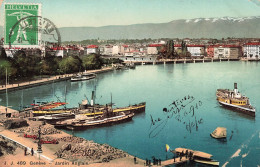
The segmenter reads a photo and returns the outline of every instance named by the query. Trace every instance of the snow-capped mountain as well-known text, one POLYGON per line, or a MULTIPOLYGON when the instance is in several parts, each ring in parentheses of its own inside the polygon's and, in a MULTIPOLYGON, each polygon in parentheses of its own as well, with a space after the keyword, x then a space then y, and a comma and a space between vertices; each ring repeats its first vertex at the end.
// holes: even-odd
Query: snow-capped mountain
POLYGON ((247 20, 257 19, 260 18, 260 16, 251 16, 247 17, 229 17, 213 18, 203 18, 189 19, 185 20, 186 23, 190 23, 192 22, 196 23, 200 21, 206 21, 213 22, 225 20, 233 22, 241 22, 247 20))
MULTIPOLYGON (((254 16, 250 17, 232 17, 210 18, 202 18, 174 20, 170 22, 166 23, 155 23, 127 25, 114 25, 99 27, 64 27, 59 29, 61 35, 62 41, 79 41, 87 39, 125 39, 162 38, 219 38, 235 37, 240 38, 260 38, 260 16, 254 16)), ((0 26, 0 38, 3 32, 0 26)), ((53 20, 54 24, 56 22, 53 20)))

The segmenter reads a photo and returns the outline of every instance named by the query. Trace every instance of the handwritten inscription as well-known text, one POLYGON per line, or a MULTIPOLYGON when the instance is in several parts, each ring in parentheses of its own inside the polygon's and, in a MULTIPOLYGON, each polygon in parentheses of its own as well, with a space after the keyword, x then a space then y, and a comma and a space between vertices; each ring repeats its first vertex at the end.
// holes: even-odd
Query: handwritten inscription
POLYGON ((174 101, 166 108, 166 107, 162 109, 164 118, 155 118, 151 115, 150 114, 151 121, 149 137, 152 138, 157 136, 163 129, 166 125, 169 119, 174 119, 178 122, 184 125, 185 125, 186 130, 191 133, 194 128, 197 132, 198 130, 199 125, 203 123, 203 118, 199 117, 196 116, 196 114, 199 110, 203 103, 199 100, 197 100, 192 96, 189 95, 184 97, 180 100, 181 99, 178 99, 174 101))

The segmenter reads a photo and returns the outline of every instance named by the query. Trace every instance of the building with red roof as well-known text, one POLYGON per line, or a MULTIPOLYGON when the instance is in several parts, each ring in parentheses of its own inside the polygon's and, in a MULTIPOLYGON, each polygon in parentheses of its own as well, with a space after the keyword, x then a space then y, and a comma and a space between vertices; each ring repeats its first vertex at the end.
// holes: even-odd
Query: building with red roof
POLYGON ((149 44, 147 48, 147 54, 149 55, 153 55, 158 54, 159 48, 163 45, 161 44, 149 44))
POLYGON ((96 45, 88 45, 87 48, 87 54, 90 54, 95 53, 93 54, 98 53, 98 46, 96 45))
POLYGON ((98 48, 98 46, 96 45, 88 45, 87 48, 98 48))
POLYGON ((148 47, 161 47, 163 45, 161 44, 149 44, 148 47))
POLYGON ((214 56, 214 46, 213 45, 209 45, 207 48, 207 57, 209 57, 213 58, 214 56))
POLYGON ((209 45, 207 49, 207 53, 209 57, 220 58, 237 58, 242 56, 242 47, 238 45, 209 45))
POLYGON ((188 52, 190 52, 192 57, 198 57, 205 56, 205 52, 206 48, 205 50, 205 45, 197 45, 193 44, 193 45, 191 44, 186 46, 188 47, 187 48, 188 52))

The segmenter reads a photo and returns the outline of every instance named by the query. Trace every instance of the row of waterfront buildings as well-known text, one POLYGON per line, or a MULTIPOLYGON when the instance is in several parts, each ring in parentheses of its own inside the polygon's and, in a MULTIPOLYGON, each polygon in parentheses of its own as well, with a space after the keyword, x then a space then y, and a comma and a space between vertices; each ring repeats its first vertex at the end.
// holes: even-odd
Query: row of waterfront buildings
MULTIPOLYGON (((258 59, 260 55, 260 42, 250 42, 242 45, 226 44, 207 45, 197 44, 187 44, 187 50, 192 57, 200 57, 221 58, 232 58, 236 59, 237 58, 244 57, 250 59, 258 59)), ((103 55, 132 57, 136 56, 157 55, 165 49, 165 44, 159 43, 157 44, 150 44, 146 46, 121 45, 106 45, 104 46, 90 45, 84 48, 84 51, 88 54, 95 53, 99 53, 103 55)), ((174 50, 177 52, 182 49, 180 44, 174 44, 174 50)))
MULTIPOLYGON (((232 39, 232 41, 224 41, 212 43, 213 42, 204 42, 204 44, 202 40, 196 40, 190 41, 185 39, 174 41, 174 51, 177 53, 183 49, 181 43, 183 40, 186 44, 186 48, 187 50, 193 58, 199 57, 220 58, 234 58, 234 59, 242 57, 250 59, 258 59, 260 55, 260 39, 248 40, 244 40, 232 39)), ((72 54, 76 55, 97 54, 105 55, 109 56, 130 57, 142 57, 154 55, 159 55, 167 50, 167 42, 162 40, 152 43, 142 44, 138 43, 128 44, 116 44, 86 45, 63 45, 59 47, 56 47, 52 45, 49 46, 47 50, 46 48, 41 49, 42 54, 44 57, 45 52, 53 52, 57 56, 71 55, 72 54)), ((18 50, 22 48, 4 48, 8 56, 12 56, 12 50, 18 50)), ((27 48, 26 50, 31 50, 27 48)))

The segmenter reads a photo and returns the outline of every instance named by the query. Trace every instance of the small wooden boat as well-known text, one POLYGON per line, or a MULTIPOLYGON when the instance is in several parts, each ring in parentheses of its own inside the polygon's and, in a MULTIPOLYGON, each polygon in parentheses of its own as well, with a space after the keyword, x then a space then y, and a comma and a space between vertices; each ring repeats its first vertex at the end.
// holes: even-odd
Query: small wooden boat
POLYGON ((195 162, 205 164, 216 166, 219 166, 219 162, 215 160, 204 160, 194 159, 195 162))
POLYGON ((60 109, 46 110, 38 110, 32 111, 34 117, 35 116, 50 115, 57 114, 69 113, 73 113, 73 110, 75 110, 75 108, 73 109, 60 109))
POLYGON ((44 121, 50 124, 54 124, 58 121, 63 121, 69 119, 73 119, 75 118, 75 114, 73 113, 62 113, 58 114, 46 115, 34 117, 37 121, 38 120, 44 121))
POLYGON ((134 63, 130 63, 125 65, 127 66, 127 67, 131 69, 135 69, 135 64, 134 63))
POLYGON ((177 148, 176 147, 175 152, 179 153, 183 153, 181 152, 185 153, 187 149, 188 152, 192 152, 194 158, 195 157, 200 157, 204 158, 211 159, 211 158, 213 155, 203 152, 189 149, 185 148, 177 148))
POLYGON ((114 69, 118 70, 125 69, 127 67, 122 64, 116 63, 118 64, 115 64, 111 65, 115 68, 114 69))
POLYGON ((34 117, 35 116, 50 115, 54 114, 71 113, 73 109, 74 111, 75 109, 76 108, 65 109, 61 109, 61 106, 64 106, 68 103, 64 102, 45 102, 47 103, 40 102, 40 104, 30 104, 34 107, 28 107, 22 110, 23 111, 31 111, 34 117))
POLYGON ((217 165, 218 167, 219 163, 219 162, 215 160, 211 159, 211 158, 213 155, 203 152, 189 149, 185 148, 176 148, 174 152, 180 155, 185 153, 188 152, 188 155, 192 155, 192 158, 191 159, 196 162, 201 163, 212 165, 217 165))
POLYGON ((46 103, 48 102, 44 103, 46 102, 39 104, 30 104, 34 107, 30 108, 33 110, 48 110, 54 108, 55 108, 68 104, 64 102, 50 102, 46 103))
POLYGON ((220 139, 226 138, 227 134, 227 129, 223 127, 218 127, 210 134, 213 138, 220 139))

